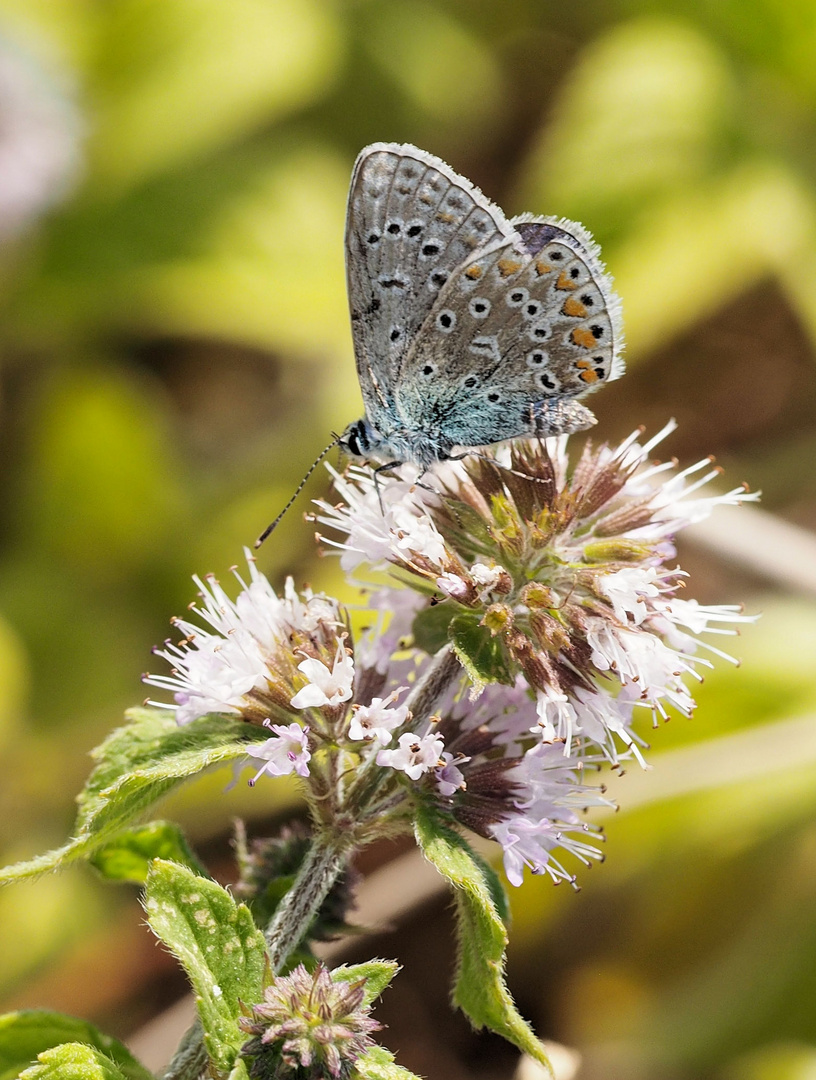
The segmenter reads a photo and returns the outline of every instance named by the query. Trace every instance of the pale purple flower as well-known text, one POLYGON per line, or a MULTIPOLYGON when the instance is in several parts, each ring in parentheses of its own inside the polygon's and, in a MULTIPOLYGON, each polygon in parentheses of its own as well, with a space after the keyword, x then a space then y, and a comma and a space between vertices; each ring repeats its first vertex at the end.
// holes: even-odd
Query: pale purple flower
POLYGON ((307 683, 291 700, 292 707, 296 709, 334 707, 351 698, 354 678, 354 665, 353 658, 345 652, 344 641, 340 640, 331 670, 323 662, 313 658, 308 658, 299 664, 298 668, 308 679, 307 683))
MULTIPOLYGON (((551 854, 557 848, 565 850, 587 865, 593 860, 601 860, 601 852, 593 845, 587 843, 572 835, 567 826, 544 817, 538 820, 525 813, 512 816, 494 825, 492 831, 494 839, 502 846, 505 872, 510 883, 516 887, 522 884, 524 866, 528 867, 535 875, 548 874, 555 883, 564 880, 574 883, 575 875, 568 872, 559 860, 551 854)), ((581 827, 572 826, 573 831, 581 831, 581 827)))
POLYGON ((464 580, 461 576, 452 572, 445 572, 436 578, 435 583, 439 590, 446 595, 455 599, 461 600, 466 598, 470 591, 469 583, 464 580))
POLYGON ((376 741, 384 745, 391 742, 393 731, 402 726, 407 720, 410 714, 406 706, 391 707, 400 695, 407 690, 407 687, 400 687, 385 698, 374 697, 369 706, 354 706, 347 736, 354 741, 376 741))
POLYGON ((265 773, 274 776, 288 775, 294 773, 304 778, 309 776, 308 763, 311 757, 308 742, 308 730, 295 723, 288 725, 281 725, 268 723, 264 725, 275 734, 262 745, 252 748, 249 757, 250 761, 262 760, 264 763, 250 782, 250 786, 254 786, 260 776, 265 773))
MULTIPOLYGON (((410 669, 416 668, 415 658, 400 662, 395 661, 395 654, 404 651, 406 639, 410 637, 415 616, 427 599, 411 589, 405 588, 385 587, 374 591, 368 596, 368 608, 377 615, 373 623, 356 641, 355 653, 359 666, 374 669, 382 675, 389 671, 394 672, 399 664, 410 669)), ((395 674, 394 679, 403 678, 395 674)))
POLYGON ((405 772, 410 779, 416 781, 423 775, 439 765, 444 747, 444 740, 431 731, 421 737, 411 733, 406 733, 399 737, 399 749, 380 751, 377 756, 377 764, 405 772))
POLYGON ((438 791, 443 797, 450 797, 459 791, 465 790, 466 783, 464 774, 459 766, 465 764, 468 759, 456 758, 451 753, 444 751, 441 756, 442 764, 438 765, 435 771, 435 779, 438 791))

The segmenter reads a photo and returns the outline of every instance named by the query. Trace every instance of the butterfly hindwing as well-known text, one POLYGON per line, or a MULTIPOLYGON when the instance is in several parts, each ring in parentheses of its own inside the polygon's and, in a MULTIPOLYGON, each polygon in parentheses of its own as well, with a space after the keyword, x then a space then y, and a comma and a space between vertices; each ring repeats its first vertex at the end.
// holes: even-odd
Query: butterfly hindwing
MULTIPOLYGON (((523 434, 546 434, 546 417, 555 417, 554 403, 579 397, 622 373, 619 303, 589 235, 578 225, 550 218, 513 220, 514 236, 508 241, 495 242, 478 250, 452 273, 405 355, 397 383, 399 408, 413 423, 419 412, 436 417, 447 443, 482 445, 523 434)), ((591 413, 585 409, 580 414, 591 423, 591 413)), ((577 410, 569 423, 577 423, 577 410)))

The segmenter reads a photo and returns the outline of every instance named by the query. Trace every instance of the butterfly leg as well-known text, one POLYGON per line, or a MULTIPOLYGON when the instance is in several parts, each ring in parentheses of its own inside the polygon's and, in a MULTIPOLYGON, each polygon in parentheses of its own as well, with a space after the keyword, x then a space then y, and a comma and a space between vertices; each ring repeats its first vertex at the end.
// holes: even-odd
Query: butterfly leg
POLYGON ((495 458, 476 450, 470 449, 459 454, 451 456, 446 460, 453 461, 461 461, 468 457, 475 457, 488 463, 500 469, 527 480, 547 484, 552 483, 549 478, 536 477, 516 469, 499 461, 495 458))
POLYGON ((402 464, 400 461, 393 461, 377 466, 373 471, 374 486, 377 494, 378 501, 381 514, 385 517, 384 503, 383 505, 381 489, 379 482, 379 474, 394 468, 402 464))

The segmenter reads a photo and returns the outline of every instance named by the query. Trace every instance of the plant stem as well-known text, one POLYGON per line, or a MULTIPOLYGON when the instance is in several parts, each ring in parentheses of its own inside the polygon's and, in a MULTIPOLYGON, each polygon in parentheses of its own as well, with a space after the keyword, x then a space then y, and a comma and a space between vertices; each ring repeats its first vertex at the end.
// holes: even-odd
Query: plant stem
MULTIPOLYGON (((338 821, 333 827, 316 834, 293 885, 281 902, 266 931, 272 971, 279 972, 288 958, 304 938, 320 906, 346 865, 353 845, 352 830, 344 830, 338 821)), ((449 646, 445 646, 434 657, 406 700, 414 722, 423 722, 432 714, 441 697, 461 671, 458 659, 449 646)), ((208 1061, 201 1024, 198 1019, 184 1035, 174 1056, 161 1080, 200 1080, 206 1073, 208 1061)))
POLYGON ((412 715, 412 724, 416 725, 426 720, 431 716, 440 700, 453 681, 461 675, 462 669, 458 659, 450 645, 444 645, 433 657, 430 663, 412 690, 405 702, 412 715))
POLYGON ((292 886, 281 902, 266 930, 266 938, 273 971, 278 972, 305 936, 320 906, 346 865, 350 846, 347 836, 327 830, 316 834, 292 886))
POLYGON ((198 1080, 205 1073, 208 1063, 208 1055, 205 1048, 203 1029, 198 1017, 183 1036, 176 1051, 163 1076, 163 1080, 198 1080))
MULTIPOLYGON (((347 864, 351 846, 347 835, 326 831, 315 836, 292 886, 281 902, 266 931, 266 937, 273 972, 279 973, 288 958, 304 938, 318 909, 347 864)), ((208 1056, 205 1048, 203 1027, 198 1019, 185 1033, 161 1080, 200 1080, 207 1074, 208 1056)))

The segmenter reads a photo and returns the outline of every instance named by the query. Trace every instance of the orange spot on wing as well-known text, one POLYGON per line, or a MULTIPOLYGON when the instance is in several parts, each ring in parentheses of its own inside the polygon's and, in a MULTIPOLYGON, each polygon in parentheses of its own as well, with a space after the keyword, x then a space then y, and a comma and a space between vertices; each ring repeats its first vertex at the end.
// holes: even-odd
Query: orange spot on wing
POLYGON ((578 283, 571 278, 567 273, 565 269, 560 274, 556 284, 556 288, 562 290, 573 290, 578 287, 578 283))
POLYGON ((472 280, 477 280, 483 275, 483 270, 481 266, 475 264, 469 267, 464 273, 464 276, 472 280))
POLYGON ((573 317, 578 317, 582 318, 588 316, 588 309, 579 299, 574 296, 569 296, 562 307, 562 312, 566 315, 573 317))
POLYGON ((595 337, 589 329, 579 327, 572 332, 571 337, 574 343, 587 349, 592 349, 596 347, 597 343, 595 337))
POLYGON ((594 370, 589 369, 589 370, 580 371, 579 378, 583 381, 589 384, 598 381, 598 376, 594 370))
POLYGON ((522 263, 515 260, 507 259, 502 259, 498 261, 497 265, 500 275, 504 278, 511 276, 519 271, 522 267, 522 263))
POLYGON ((553 271, 553 267, 541 260, 537 260, 534 265, 537 276, 543 276, 553 271))

